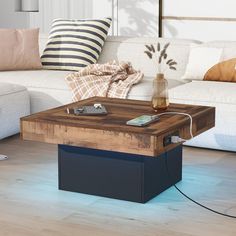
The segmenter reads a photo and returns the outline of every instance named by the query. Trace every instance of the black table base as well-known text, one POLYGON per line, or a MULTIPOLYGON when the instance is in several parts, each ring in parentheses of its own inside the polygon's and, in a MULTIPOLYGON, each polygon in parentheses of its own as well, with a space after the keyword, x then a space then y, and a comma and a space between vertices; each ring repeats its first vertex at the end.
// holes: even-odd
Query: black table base
POLYGON ((112 198, 142 203, 145 203, 182 179, 182 145, 157 157, 153 157, 108 151, 76 147, 64 145, 58 145, 59 152, 58 154, 59 160, 59 189, 69 191, 95 195, 112 198))

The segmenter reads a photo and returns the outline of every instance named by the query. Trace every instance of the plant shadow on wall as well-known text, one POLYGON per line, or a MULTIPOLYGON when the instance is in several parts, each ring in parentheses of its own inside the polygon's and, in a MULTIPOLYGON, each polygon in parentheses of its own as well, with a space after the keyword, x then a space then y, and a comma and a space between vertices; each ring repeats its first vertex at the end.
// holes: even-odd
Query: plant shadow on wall
MULTIPOLYGON (((158 2, 153 0, 118 0, 118 10, 119 8, 118 16, 118 20, 119 34, 123 36, 157 36, 158 22, 158 2)), ((108 0, 111 2, 114 0, 108 0)), ((115 4, 117 4, 115 0, 115 4)))

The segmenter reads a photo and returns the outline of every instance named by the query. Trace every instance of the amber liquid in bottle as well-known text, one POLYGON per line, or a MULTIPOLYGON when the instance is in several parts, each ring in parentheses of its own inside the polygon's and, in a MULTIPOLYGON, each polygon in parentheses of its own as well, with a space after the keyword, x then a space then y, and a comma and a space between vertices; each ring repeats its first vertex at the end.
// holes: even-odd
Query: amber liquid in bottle
POLYGON ((167 109, 169 105, 168 88, 168 83, 163 74, 157 74, 157 75, 153 82, 153 91, 152 102, 152 106, 155 111, 161 110, 165 110, 167 109))

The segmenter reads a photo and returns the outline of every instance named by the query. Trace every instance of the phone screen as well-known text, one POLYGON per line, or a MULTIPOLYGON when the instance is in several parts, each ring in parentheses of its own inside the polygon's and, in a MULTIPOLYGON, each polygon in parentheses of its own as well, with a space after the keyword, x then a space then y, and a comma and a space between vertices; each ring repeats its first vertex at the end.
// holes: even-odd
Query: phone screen
POLYGON ((143 115, 141 116, 136 118, 128 121, 127 122, 126 124, 128 125, 137 126, 143 126, 148 124, 159 119, 154 118, 153 120, 153 116, 149 115, 143 115))

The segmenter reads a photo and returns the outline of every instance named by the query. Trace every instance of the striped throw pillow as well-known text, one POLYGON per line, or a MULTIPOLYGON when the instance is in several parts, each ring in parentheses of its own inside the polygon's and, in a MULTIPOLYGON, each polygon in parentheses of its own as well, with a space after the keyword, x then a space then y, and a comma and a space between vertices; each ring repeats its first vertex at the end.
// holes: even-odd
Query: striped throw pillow
POLYGON ((70 20, 58 19, 54 20, 52 26, 49 37, 49 40, 42 56, 41 61, 44 69, 61 70, 66 70, 77 71, 91 64, 96 63, 102 50, 105 41, 112 21, 110 18, 105 18, 98 20, 70 20))

